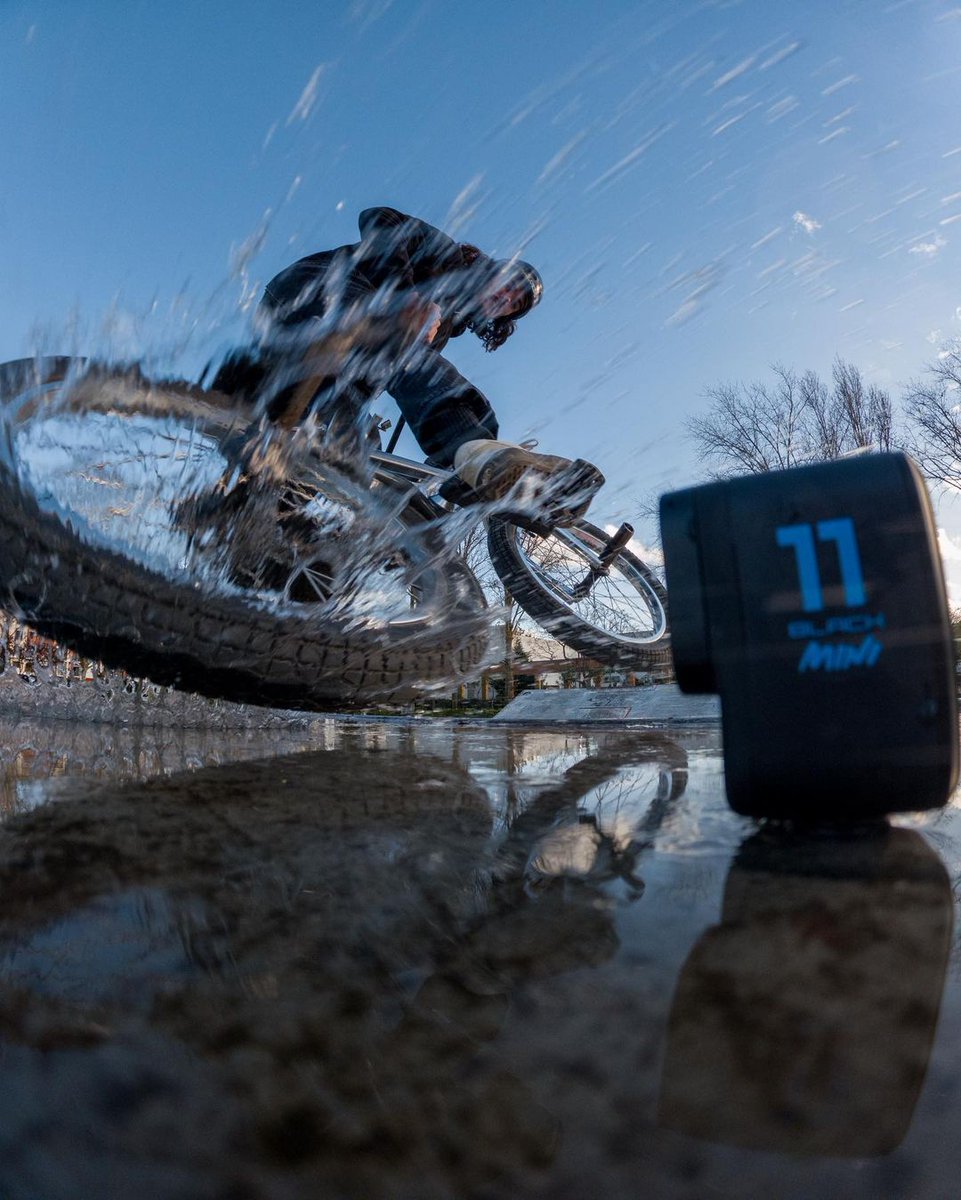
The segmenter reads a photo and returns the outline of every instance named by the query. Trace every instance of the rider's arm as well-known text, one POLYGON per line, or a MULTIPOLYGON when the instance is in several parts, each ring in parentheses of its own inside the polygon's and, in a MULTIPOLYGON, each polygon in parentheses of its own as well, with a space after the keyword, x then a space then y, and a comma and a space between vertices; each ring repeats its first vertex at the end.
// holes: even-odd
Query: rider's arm
POLYGON ((362 239, 364 272, 376 288, 390 281, 401 287, 411 287, 450 272, 460 271, 475 262, 480 252, 474 247, 466 247, 426 222, 391 208, 377 207, 361 211, 358 221, 362 239))

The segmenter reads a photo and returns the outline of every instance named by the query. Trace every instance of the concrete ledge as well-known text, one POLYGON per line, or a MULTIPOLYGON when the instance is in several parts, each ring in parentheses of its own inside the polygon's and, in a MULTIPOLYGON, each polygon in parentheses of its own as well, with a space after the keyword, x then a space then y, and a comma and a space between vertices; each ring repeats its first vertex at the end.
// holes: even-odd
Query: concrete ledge
POLYGON ((493 721, 563 723, 620 723, 641 721, 662 723, 683 722, 719 723, 721 718, 719 697, 710 695, 684 695, 675 684, 659 684, 649 687, 614 689, 530 689, 518 696, 493 717, 493 721))

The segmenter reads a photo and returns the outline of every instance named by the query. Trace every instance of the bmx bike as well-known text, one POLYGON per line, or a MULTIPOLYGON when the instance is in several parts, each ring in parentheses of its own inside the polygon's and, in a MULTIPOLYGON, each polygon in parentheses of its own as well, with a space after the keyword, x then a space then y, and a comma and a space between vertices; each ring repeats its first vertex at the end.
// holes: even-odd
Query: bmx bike
POLYGON ((380 701, 398 702, 480 672, 490 658, 491 616, 482 587, 458 551, 467 530, 484 520, 492 568, 514 599, 547 632, 595 663, 665 677, 671 670, 665 591, 656 574, 627 546, 633 531, 626 523, 611 534, 579 518, 556 523, 520 518, 503 505, 471 504, 456 475, 381 448, 379 426, 366 438, 361 469, 344 465, 315 434, 259 430, 260 467, 253 487, 238 488, 237 446, 250 443, 254 417, 231 398, 184 381, 151 382, 138 371, 101 367, 76 358, 36 358, 0 364, 0 400, 4 425, 0 448, 0 604, 42 634, 110 666, 210 696, 309 710, 380 701), (245 496, 243 505, 220 504, 216 520, 186 532, 182 518, 196 496, 245 496))

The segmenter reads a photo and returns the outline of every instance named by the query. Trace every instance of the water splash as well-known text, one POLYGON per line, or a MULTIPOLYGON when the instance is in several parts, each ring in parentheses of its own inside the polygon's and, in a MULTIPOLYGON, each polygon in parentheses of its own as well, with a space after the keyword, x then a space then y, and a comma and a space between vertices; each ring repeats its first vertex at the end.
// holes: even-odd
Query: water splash
MULTIPOLYGON (((138 368, 122 370, 76 361, 48 361, 6 369, 2 431, 8 481, 4 484, 55 518, 72 539, 155 573, 181 588, 186 606, 202 618, 206 594, 234 599, 266 619, 316 622, 320 635, 327 624, 344 637, 361 630, 372 650, 381 631, 396 641, 410 629, 419 637, 449 637, 467 594, 456 580, 440 586, 449 559, 455 558, 464 525, 458 521, 442 534, 410 509, 410 488, 374 477, 364 409, 348 410, 341 423, 321 413, 289 429, 258 417, 258 406, 179 382, 152 382, 138 368)), ((451 656, 449 674, 425 676, 424 686, 447 686, 461 672, 451 656)), ((61 568, 56 554, 36 566, 41 580, 61 568)), ((46 667, 35 664, 23 675, 32 685, 46 681, 46 667)), ((410 660, 406 682, 414 687, 423 669, 410 660)), ((390 692, 396 668, 384 666, 390 692)), ((88 619, 62 610, 57 619, 88 619)), ((178 649, 172 627, 167 642, 178 649)))

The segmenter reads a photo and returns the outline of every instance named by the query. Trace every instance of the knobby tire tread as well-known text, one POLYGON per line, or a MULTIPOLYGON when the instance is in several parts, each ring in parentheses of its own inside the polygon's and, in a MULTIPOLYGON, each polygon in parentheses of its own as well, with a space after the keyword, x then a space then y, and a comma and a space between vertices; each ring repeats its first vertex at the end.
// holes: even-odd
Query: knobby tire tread
MULTIPOLYGON (((372 700, 403 702, 453 678, 477 673, 486 659, 489 636, 481 588, 471 574, 452 563, 438 581, 446 603, 440 609, 448 619, 439 631, 427 623, 413 627, 351 628, 322 614, 279 612, 244 597, 204 589, 185 577, 168 576, 118 552, 88 541, 68 517, 42 509, 33 493, 23 487, 7 463, 0 465, 0 602, 43 635, 113 668, 212 697, 291 708, 320 710, 372 700)), ((28 379, 32 363, 0 365, 0 382, 9 399, 11 385, 28 379)))

